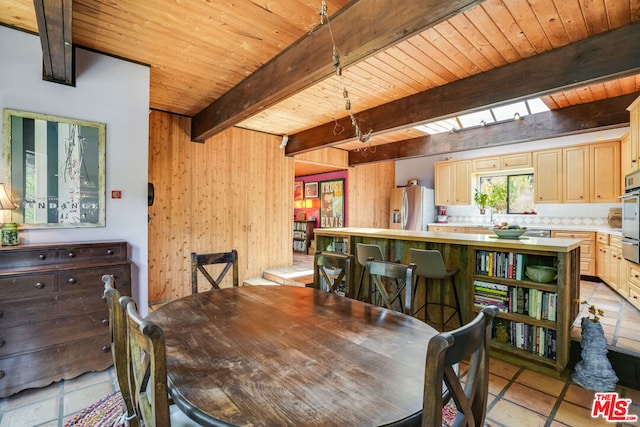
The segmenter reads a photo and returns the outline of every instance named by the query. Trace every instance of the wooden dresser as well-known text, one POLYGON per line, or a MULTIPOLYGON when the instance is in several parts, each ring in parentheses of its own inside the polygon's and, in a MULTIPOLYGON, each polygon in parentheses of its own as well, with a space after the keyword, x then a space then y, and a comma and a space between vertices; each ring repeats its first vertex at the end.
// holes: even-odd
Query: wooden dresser
POLYGON ((112 364, 108 323, 108 306, 102 299, 103 289, 102 274, 112 274, 116 279, 116 285, 121 294, 130 296, 131 284, 131 266, 125 241, 91 242, 5 246, 0 247, 0 397, 5 397, 27 388, 41 387, 60 380, 73 378, 85 372, 104 370, 112 364))

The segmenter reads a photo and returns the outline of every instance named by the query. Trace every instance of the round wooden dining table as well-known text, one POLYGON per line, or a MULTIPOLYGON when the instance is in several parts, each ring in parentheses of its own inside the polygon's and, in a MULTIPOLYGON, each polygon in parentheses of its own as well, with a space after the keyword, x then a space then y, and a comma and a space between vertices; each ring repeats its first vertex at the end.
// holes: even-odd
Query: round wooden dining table
POLYGON ((311 288, 284 286, 244 286, 209 291, 175 300, 153 311, 147 318, 163 328, 166 344, 168 380, 171 398, 190 417, 202 425, 299 426, 349 426, 418 425, 422 410, 425 363, 428 340, 438 332, 418 319, 380 307, 311 288))

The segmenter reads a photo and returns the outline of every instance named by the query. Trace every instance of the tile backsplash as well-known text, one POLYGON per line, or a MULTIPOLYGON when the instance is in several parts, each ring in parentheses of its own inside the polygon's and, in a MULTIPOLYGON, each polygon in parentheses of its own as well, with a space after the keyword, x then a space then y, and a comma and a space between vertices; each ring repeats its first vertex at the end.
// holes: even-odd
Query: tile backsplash
POLYGON ((521 215, 488 213, 481 215, 477 207, 471 205, 447 206, 448 223, 485 224, 492 224, 498 222, 506 222, 528 226, 597 226, 608 226, 609 208, 619 208, 622 204, 560 204, 538 205, 536 214, 521 215))

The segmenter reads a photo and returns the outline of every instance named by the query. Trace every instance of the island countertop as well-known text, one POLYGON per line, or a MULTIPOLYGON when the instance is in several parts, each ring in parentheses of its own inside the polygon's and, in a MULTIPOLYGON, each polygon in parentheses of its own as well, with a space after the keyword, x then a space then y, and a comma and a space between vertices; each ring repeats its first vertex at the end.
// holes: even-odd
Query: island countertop
POLYGON ((411 241, 416 241, 487 247, 493 248, 547 251, 562 253, 570 252, 580 246, 581 239, 527 237, 523 236, 518 239, 501 239, 496 236, 484 234, 453 233, 390 229, 346 227, 347 228, 315 228, 314 233, 321 236, 342 237, 358 236, 411 241))

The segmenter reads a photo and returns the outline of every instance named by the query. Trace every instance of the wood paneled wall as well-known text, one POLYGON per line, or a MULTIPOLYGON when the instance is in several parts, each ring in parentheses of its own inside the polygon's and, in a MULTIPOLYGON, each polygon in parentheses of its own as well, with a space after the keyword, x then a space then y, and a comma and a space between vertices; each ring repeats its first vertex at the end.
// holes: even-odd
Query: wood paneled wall
MULTIPOLYGON (((282 138, 237 128, 230 129, 209 139, 203 144, 191 142, 189 137, 190 119, 153 110, 150 115, 149 150, 149 181, 155 184, 155 203, 149 210, 149 303, 158 303, 187 295, 191 292, 190 277, 190 252, 225 252, 234 248, 238 250, 240 282, 248 278, 260 276, 265 269, 292 265, 292 239, 294 158, 285 156, 279 145, 282 138)), ((388 228, 389 194, 395 183, 395 162, 382 162, 348 169, 349 226, 388 228)))
POLYGON ((203 144, 191 142, 189 137, 190 119, 156 111, 150 113, 149 168, 149 181, 155 184, 155 203, 149 210, 149 303, 164 301, 187 295, 191 292, 190 275, 190 252, 200 253, 238 250, 240 282, 247 278, 260 276, 264 269, 292 265, 291 251, 293 207, 292 188, 294 176, 293 158, 284 156, 284 152, 279 148, 280 139, 274 136, 233 128, 209 139, 203 144))
POLYGON ((390 212, 389 204, 391 191, 395 186, 395 162, 391 161, 363 165, 349 168, 348 189, 349 204, 348 209, 348 227, 362 227, 389 228, 390 212))

